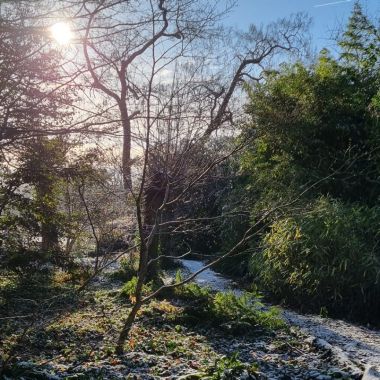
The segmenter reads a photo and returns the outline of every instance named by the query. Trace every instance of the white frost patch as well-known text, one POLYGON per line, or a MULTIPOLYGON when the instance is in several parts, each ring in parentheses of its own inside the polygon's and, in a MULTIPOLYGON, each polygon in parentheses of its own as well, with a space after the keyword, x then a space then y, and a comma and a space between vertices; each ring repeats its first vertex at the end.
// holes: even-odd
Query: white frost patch
MULTIPOLYGON (((303 333, 316 338, 315 343, 325 347, 320 348, 329 350, 340 363, 349 368, 354 372, 360 371, 362 374, 365 368, 367 376, 362 379, 372 380, 380 378, 380 330, 370 330, 370 329, 340 320, 325 318, 313 315, 302 315, 289 310, 284 310, 283 314, 285 319, 292 325, 299 327, 303 333)), ((207 269, 193 280, 201 285, 210 286, 213 290, 222 291, 232 290, 239 293, 240 291, 234 287, 234 283, 211 270, 207 269)), ((193 260, 180 260, 185 267, 191 274, 201 269, 205 265, 201 261, 193 260)))
MULTIPOLYGON (((336 355, 343 361, 350 361, 356 366, 362 369, 373 366, 375 370, 380 370, 380 331, 367 329, 367 328, 340 320, 325 318, 313 315, 301 315, 292 311, 284 310, 284 316, 290 324, 298 326, 304 332, 328 343, 332 346, 332 352, 336 355)), ((380 376, 376 378, 380 379, 380 376)))

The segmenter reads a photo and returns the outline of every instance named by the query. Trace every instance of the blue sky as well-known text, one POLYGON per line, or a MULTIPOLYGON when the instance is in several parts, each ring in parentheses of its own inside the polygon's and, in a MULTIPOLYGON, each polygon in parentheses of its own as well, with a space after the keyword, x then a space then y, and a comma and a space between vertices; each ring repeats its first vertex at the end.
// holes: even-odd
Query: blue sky
MULTIPOLYGON (((237 6, 226 20, 228 24, 245 30, 249 24, 253 23, 257 25, 264 24, 299 11, 307 12, 312 17, 313 21, 311 32, 313 40, 313 44, 318 50, 324 47, 332 47, 333 44, 330 39, 332 31, 337 29, 341 25, 345 25, 354 5, 354 0, 261 0, 237 0, 237 6)), ((367 14, 374 20, 379 20, 380 16, 380 0, 362 0, 361 3, 367 14)))

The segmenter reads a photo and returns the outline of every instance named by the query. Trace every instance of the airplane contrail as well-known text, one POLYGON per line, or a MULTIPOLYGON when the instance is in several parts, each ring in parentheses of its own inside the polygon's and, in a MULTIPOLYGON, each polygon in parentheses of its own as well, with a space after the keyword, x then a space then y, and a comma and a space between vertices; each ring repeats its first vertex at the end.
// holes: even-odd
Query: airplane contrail
POLYGON ((353 0, 341 0, 339 1, 338 1, 326 3, 315 5, 314 4, 314 8, 320 7, 324 7, 334 5, 345 3, 348 3, 352 1, 353 0))

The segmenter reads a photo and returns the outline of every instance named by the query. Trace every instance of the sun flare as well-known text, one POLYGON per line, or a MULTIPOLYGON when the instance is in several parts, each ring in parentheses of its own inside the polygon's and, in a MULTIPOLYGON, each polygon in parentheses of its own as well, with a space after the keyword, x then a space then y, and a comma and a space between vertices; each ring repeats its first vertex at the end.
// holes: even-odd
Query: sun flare
POLYGON ((73 34, 69 24, 65 22, 58 22, 50 27, 50 31, 53 39, 60 45, 67 45, 72 40, 73 36, 73 34))

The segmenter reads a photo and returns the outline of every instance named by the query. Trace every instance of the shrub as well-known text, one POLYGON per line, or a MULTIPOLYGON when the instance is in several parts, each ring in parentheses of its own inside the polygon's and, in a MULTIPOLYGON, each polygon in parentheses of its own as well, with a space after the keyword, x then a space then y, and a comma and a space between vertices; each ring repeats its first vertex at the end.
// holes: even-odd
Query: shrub
POLYGON ((175 279, 175 283, 178 284, 183 281, 183 275, 181 270, 179 268, 176 272, 175 279))
POLYGON ((19 251, 11 252, 6 255, 3 264, 5 268, 16 273, 20 275, 25 276, 43 271, 48 272, 52 267, 50 259, 50 254, 47 252, 43 252, 40 250, 29 250, 22 248, 19 251))
POLYGON ((120 264, 120 269, 116 271, 111 274, 112 278, 114 278, 123 281, 128 281, 132 279, 133 277, 137 275, 138 269, 138 263, 137 259, 133 256, 130 257, 121 259, 120 264))
POLYGON ((258 366, 256 364, 252 365, 248 365, 242 362, 238 359, 238 355, 235 353, 229 357, 223 357, 216 361, 215 365, 207 370, 208 379, 213 380, 231 380, 239 378, 252 379, 256 378, 255 374, 258 370, 258 366))
MULTIPOLYGON (((133 297, 135 296, 136 287, 137 285, 138 279, 135 275, 127 282, 126 282, 122 288, 121 293, 122 296, 133 297)), ((143 285, 143 295, 148 295, 152 290, 152 283, 148 283, 143 285)))
POLYGON ((196 323, 205 323, 205 321, 210 324, 216 326, 222 326, 235 333, 247 332, 253 327, 258 326, 269 329, 276 329, 284 327, 284 322, 281 317, 280 312, 276 307, 265 307, 260 301, 261 296, 256 293, 244 293, 238 296, 232 292, 218 292, 213 294, 209 288, 202 287, 194 283, 189 283, 176 289, 176 297, 189 301, 185 309, 186 319, 196 323))
MULTIPOLYGON (((212 296, 210 287, 203 287, 195 283, 191 282, 175 288, 174 291, 174 295, 178 298, 189 301, 208 302, 212 296)), ((179 269, 176 273, 175 282, 177 284, 183 281, 182 273, 179 269)))
POLYGON ((264 286, 274 294, 300 306, 304 306, 313 311, 318 312, 322 309, 330 312, 358 318, 367 318, 380 316, 380 254, 379 250, 380 236, 380 209, 354 205, 347 205, 333 199, 322 197, 313 204, 310 210, 299 216, 283 218, 276 221, 263 240, 263 254, 253 259, 251 265, 252 272, 264 286))
POLYGON ((260 301, 261 296, 256 293, 251 293, 245 292, 241 295, 237 295, 232 292, 217 292, 214 297, 211 306, 211 311, 215 321, 224 322, 244 322, 249 324, 252 326, 258 325, 265 328, 274 329, 284 327, 284 322, 281 317, 279 309, 272 307, 267 307, 263 304, 260 301))
POLYGON ((72 282, 75 283, 83 284, 85 282, 91 277, 92 273, 92 267, 89 265, 84 263, 80 263, 72 261, 68 262, 65 269, 67 273, 70 277, 72 282))

